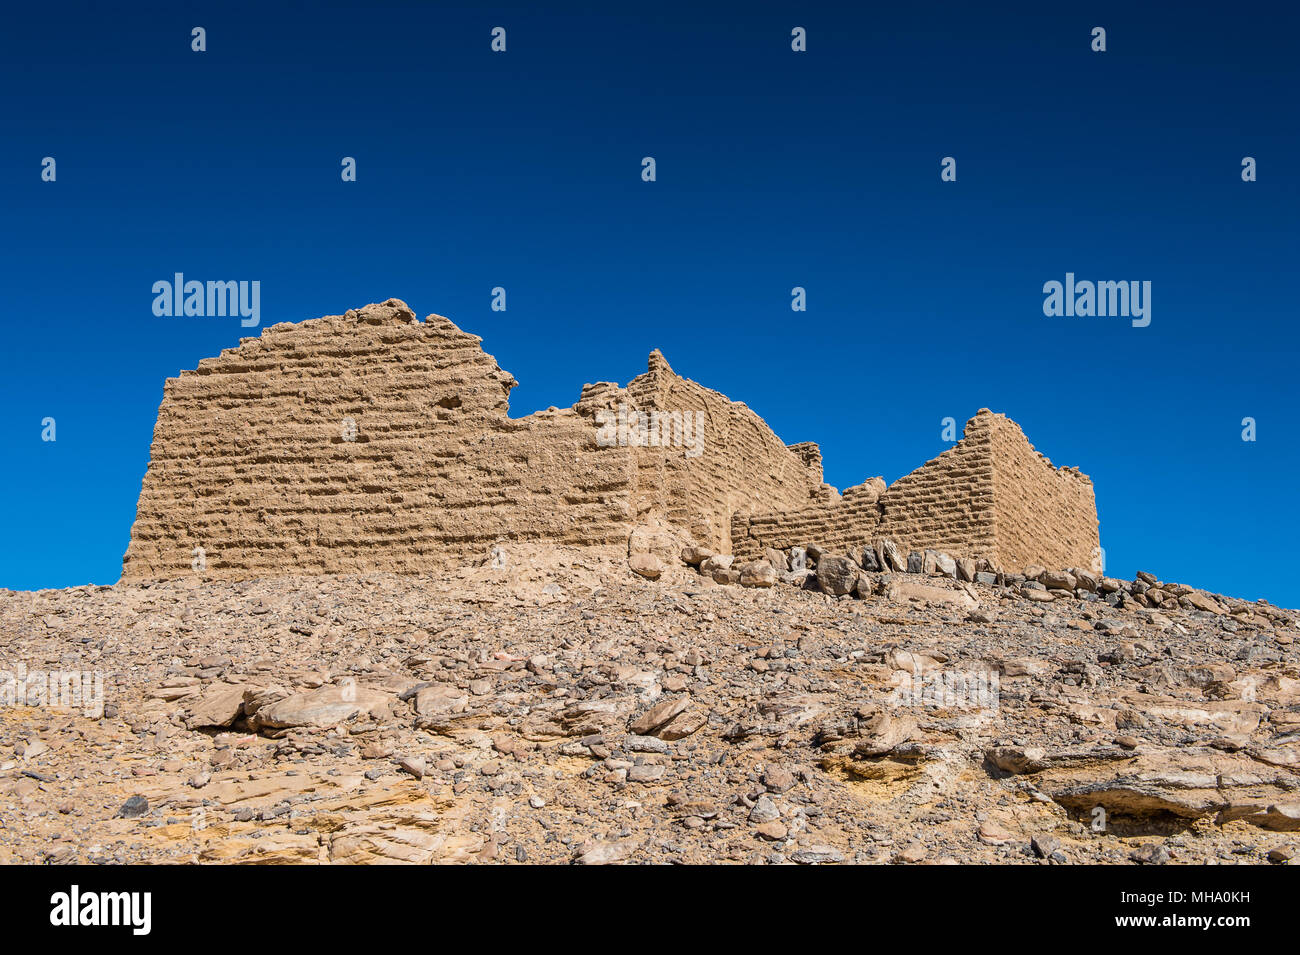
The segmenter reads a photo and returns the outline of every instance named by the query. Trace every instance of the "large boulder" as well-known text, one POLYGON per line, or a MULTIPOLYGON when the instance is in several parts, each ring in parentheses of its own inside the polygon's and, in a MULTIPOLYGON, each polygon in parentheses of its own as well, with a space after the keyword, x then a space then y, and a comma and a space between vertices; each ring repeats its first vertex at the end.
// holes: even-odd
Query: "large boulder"
POLYGON ((1076 588, 1078 582, 1076 577, 1068 572, 1044 570, 1035 578, 1050 590, 1056 589, 1072 591, 1076 588))
POLYGON ((777 571, 767 560, 749 562, 739 569, 739 582, 741 586, 765 588, 774 586, 777 581, 777 571))
POLYGON ((777 572, 784 572, 790 569, 786 555, 783 551, 773 548, 765 548, 763 555, 763 559, 767 561, 777 572))
POLYGON ((628 561, 630 569, 640 576, 650 580, 658 580, 664 570, 664 564, 657 555, 650 553, 636 553, 629 556, 628 561))
POLYGON ((1182 596, 1179 599, 1180 604, 1186 607, 1221 615, 1227 613, 1226 608, 1216 600, 1207 594, 1197 591, 1192 592, 1182 596))
POLYGON ((956 561, 945 553, 927 548, 923 555, 923 572, 927 575, 943 576, 956 579, 958 575, 956 561))
POLYGON ((683 547, 680 553, 681 560, 688 565, 698 568, 702 562, 712 556, 714 552, 709 548, 701 546, 694 545, 683 547))
POLYGON ((631 721, 628 728, 631 733, 640 736, 653 735, 687 710, 691 699, 688 693, 683 695, 669 698, 660 701, 631 721))
POLYGON ((230 727, 243 713, 244 693, 250 688, 244 685, 224 684, 216 684, 203 692, 202 696, 188 707, 184 716, 185 725, 191 729, 206 727, 230 727))
POLYGON ((1069 571, 1076 578, 1076 590, 1080 592, 1085 592, 1094 593, 1098 590, 1099 584, 1099 576, 1089 571, 1076 568, 1074 568, 1069 571))
POLYGON ((891 571, 902 572, 907 569, 906 559, 896 544, 891 539, 884 539, 877 542, 874 549, 881 565, 881 570, 887 572, 891 571))
POLYGON ((724 571, 730 569, 734 560, 734 555, 717 555, 716 554, 708 557, 701 562, 699 566, 700 573, 706 576, 713 576, 719 571, 724 571))
POLYGON ((851 593, 857 581, 859 573, 857 565, 848 557, 825 554, 817 562, 816 575, 819 587, 825 593, 835 596, 839 596, 851 593))
POLYGON ((870 598, 874 593, 877 585, 876 579, 870 574, 866 573, 861 573, 858 578, 853 591, 854 595, 859 598, 864 599, 870 598))
POLYGON ((421 688, 415 696, 416 724, 423 728, 439 731, 454 725, 456 717, 468 710, 470 702, 470 693, 453 684, 443 683, 435 683, 421 688))
POLYGON ((381 719, 389 717, 388 706, 393 697, 387 693, 350 684, 324 686, 309 692, 291 695, 261 708, 256 714, 260 728, 270 730, 284 730, 297 727, 327 728, 352 719, 364 713, 369 713, 381 719))

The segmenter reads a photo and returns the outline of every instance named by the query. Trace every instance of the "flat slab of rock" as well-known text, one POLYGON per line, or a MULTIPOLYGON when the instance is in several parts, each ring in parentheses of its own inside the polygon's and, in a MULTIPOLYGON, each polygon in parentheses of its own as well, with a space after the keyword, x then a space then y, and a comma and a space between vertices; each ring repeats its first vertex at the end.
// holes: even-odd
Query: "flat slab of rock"
POLYGON ((186 726, 191 729, 206 727, 230 727, 243 713, 244 693, 251 688, 245 685, 219 684, 205 690, 200 697, 187 710, 184 717, 186 726))
POLYGON ((330 685, 309 692, 292 695, 260 709, 257 714, 260 727, 277 730, 299 727, 328 728, 373 710, 386 708, 392 698, 389 694, 357 686, 345 687, 330 685))
POLYGON ((631 840, 624 840, 612 842, 600 842, 583 846, 580 854, 575 861, 582 865, 598 865, 621 864, 627 861, 637 847, 637 843, 631 840))
POLYGON ((690 695, 683 695, 659 702, 633 721, 629 727, 629 731, 639 736, 654 735, 655 731, 665 726, 686 710, 690 703, 690 695))
POLYGON ((892 576, 886 579, 884 592, 887 599, 897 602, 912 600, 923 600, 930 604, 934 604, 951 606, 964 610, 973 610, 979 606, 979 602, 963 589, 949 588, 916 582, 899 576, 892 576))
POLYGON ((741 567, 739 580, 740 586, 765 588, 774 586, 777 581, 777 574, 775 568, 766 560, 749 562, 741 567))
POLYGON ((791 860, 799 864, 837 864, 845 861, 842 853, 830 846, 815 845, 797 850, 791 854, 791 860))
POLYGON ((469 693, 453 684, 432 684, 420 689, 415 696, 415 709, 418 716, 427 717, 442 713, 450 713, 465 709, 469 702, 469 693))

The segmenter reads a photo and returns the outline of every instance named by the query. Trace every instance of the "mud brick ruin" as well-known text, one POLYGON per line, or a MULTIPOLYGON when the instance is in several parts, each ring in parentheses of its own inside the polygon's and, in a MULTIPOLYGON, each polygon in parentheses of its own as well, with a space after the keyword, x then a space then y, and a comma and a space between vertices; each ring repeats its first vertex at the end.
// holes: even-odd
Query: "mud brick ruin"
POLYGON ((742 557, 814 543, 850 552, 887 537, 905 552, 931 548, 956 556, 989 558, 1012 573, 1030 565, 1090 567, 1099 549, 1093 484, 1075 468, 1054 468, 1007 417, 982 410, 966 424, 963 440, 888 488, 879 477, 840 493, 823 482, 820 450, 812 443, 785 444, 745 405, 676 375, 659 352, 651 353, 648 371, 622 388, 610 382, 584 386, 576 405, 511 419, 507 399, 516 381, 481 349, 481 340, 435 314, 420 322, 406 303, 392 299, 344 314, 273 327, 166 383, 123 571, 126 580, 175 578, 194 574, 199 547, 204 576, 237 579, 295 574, 390 572, 420 573, 482 557, 498 542, 533 541, 626 551, 633 530, 648 525, 667 526, 704 547, 742 557), (702 413, 698 446, 686 449, 662 428, 666 440, 598 441, 621 405, 629 417, 702 413))

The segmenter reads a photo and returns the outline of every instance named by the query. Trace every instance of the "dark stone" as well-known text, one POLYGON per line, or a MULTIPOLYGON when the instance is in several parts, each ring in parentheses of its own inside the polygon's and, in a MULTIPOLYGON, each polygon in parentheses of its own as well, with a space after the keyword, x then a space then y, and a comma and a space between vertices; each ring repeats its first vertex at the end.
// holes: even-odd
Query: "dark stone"
POLYGON ((116 818, 136 818, 145 815, 149 810, 149 803, 145 797, 138 795, 133 795, 125 801, 116 814, 116 818))

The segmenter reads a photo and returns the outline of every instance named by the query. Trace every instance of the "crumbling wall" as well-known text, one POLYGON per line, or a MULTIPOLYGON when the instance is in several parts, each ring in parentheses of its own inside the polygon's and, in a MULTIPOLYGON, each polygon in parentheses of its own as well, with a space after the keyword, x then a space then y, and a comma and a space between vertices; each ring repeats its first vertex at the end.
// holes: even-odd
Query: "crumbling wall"
POLYGON ((821 486, 821 457, 814 444, 806 443, 794 449, 786 447, 765 422, 744 404, 675 374, 658 350, 651 354, 647 373, 630 381, 626 393, 636 409, 670 416, 700 414, 697 448, 685 449, 675 446, 638 448, 634 508, 638 516, 656 512, 690 533, 698 542, 724 553, 731 553, 733 517, 762 508, 797 508, 806 505, 821 486))
POLYGON ((1100 569, 1099 529, 1092 481, 1076 468, 1054 468, 1049 460, 1034 449, 1018 426, 1004 416, 989 414, 989 429, 993 456, 994 478, 993 484, 997 554, 1005 570, 1019 572, 1031 563, 1054 569, 1073 567, 1100 569))
POLYGON ((757 558, 765 548, 786 549, 813 543, 856 556, 880 539, 891 539, 905 552, 934 548, 954 556, 989 557, 1016 573, 1032 562, 1051 568, 1090 567, 1099 554, 1098 525, 1091 481, 1074 468, 1056 468, 1031 446, 1018 426, 1004 416, 982 408, 966 425, 961 441, 885 489, 868 484, 847 490, 842 497, 788 510, 779 509, 737 518, 733 530, 738 557, 757 558))
POLYGON ((337 316, 275 326, 166 383, 122 578, 167 579, 195 571, 230 579, 293 573, 418 572, 482 554, 495 541, 530 540, 624 550, 634 526, 664 520, 714 550, 746 557, 814 542, 851 553, 887 537, 906 550, 941 549, 955 556, 993 557, 1011 571, 1033 562, 1050 567, 1091 566, 1099 550, 1092 483, 1075 469, 1056 469, 1031 447, 1015 424, 984 409, 968 422, 962 441, 886 489, 878 478, 840 494, 822 482, 822 457, 815 443, 785 444, 745 405, 675 374, 659 352, 625 389, 611 383, 587 385, 575 406, 510 419, 507 398, 516 381, 481 350, 481 340, 437 315, 420 322, 405 304, 394 299, 337 316), (639 426, 642 414, 657 422, 648 441, 639 426), (615 416, 625 425, 612 443, 607 426, 615 416))
POLYGON ((509 419, 507 397, 516 381, 481 350, 479 339, 437 315, 421 323, 403 302, 393 300, 336 316, 276 326, 166 383, 122 578, 169 578, 191 573, 201 560, 210 576, 238 578, 291 573, 422 572, 499 539, 533 539, 594 546, 625 545, 634 477, 629 456, 595 446, 593 422, 573 409, 509 419), (348 418, 355 424, 354 440, 348 440, 348 418))
POLYGON ((482 555, 495 541, 528 540, 625 549, 632 527, 651 516, 662 516, 720 551, 730 546, 731 515, 758 502, 790 508, 805 502, 820 480, 803 455, 790 452, 748 408, 676 375, 656 351, 646 372, 624 389, 606 382, 587 386, 575 406, 510 419, 507 398, 516 381, 482 351, 480 340, 439 315, 420 322, 405 304, 395 299, 337 316, 277 325, 166 383, 122 579, 166 579, 202 570, 210 576, 238 578, 294 573, 417 572, 482 555), (703 428, 689 446, 601 443, 597 415, 623 404, 635 409, 703 414, 703 428))
POLYGON ((906 550, 939 549, 955 556, 993 556, 996 552, 993 451, 989 412, 983 410, 966 423, 962 439, 929 462, 890 485, 881 498, 881 515, 876 536, 892 539, 906 550))
POLYGON ((845 491, 843 496, 791 511, 772 511, 754 515, 737 525, 733 533, 745 558, 756 557, 768 546, 784 550, 813 543, 859 557, 863 548, 884 537, 894 540, 903 550, 933 548, 955 555, 992 556, 995 552, 992 441, 987 412, 969 420, 961 441, 887 488, 879 478, 845 491))
POLYGON ((733 525, 733 541, 737 558, 743 560, 760 558, 765 548, 784 550, 815 543, 846 554, 874 539, 880 516, 878 501, 884 482, 878 478, 846 490, 842 496, 837 493, 824 494, 821 500, 793 510, 738 515, 733 525))

